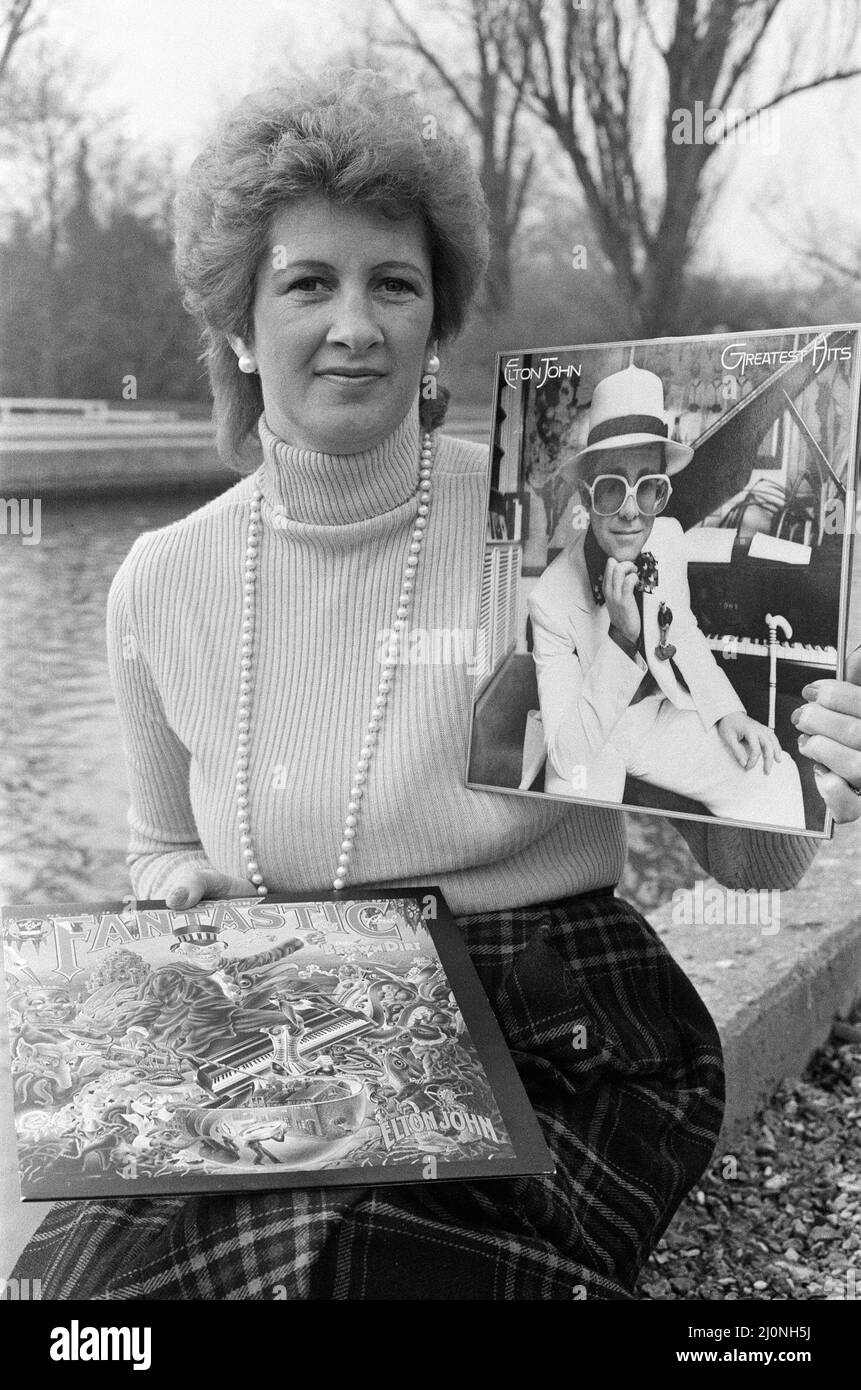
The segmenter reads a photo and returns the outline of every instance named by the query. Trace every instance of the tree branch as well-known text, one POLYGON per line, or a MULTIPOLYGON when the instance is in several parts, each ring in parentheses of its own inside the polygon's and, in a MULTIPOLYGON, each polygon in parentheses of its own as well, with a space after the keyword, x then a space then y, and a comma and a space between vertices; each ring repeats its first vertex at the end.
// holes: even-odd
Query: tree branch
POLYGON ((510 219, 511 225, 516 228, 520 220, 524 205, 526 193, 535 168, 536 158, 534 152, 529 154, 521 170, 520 177, 516 180, 512 203, 512 211, 510 219))
POLYGON ((809 247, 796 247, 798 254, 802 255, 807 259, 815 262, 836 273, 861 285, 861 269, 844 263, 833 257, 809 247))
POLYGON ((418 32, 401 14, 394 0, 383 0, 409 37, 406 39, 380 40, 380 47, 391 47, 410 48, 417 52, 440 78, 455 100, 477 129, 481 126, 481 114, 472 104, 451 75, 436 56, 426 45, 418 32))
POLYGON ((0 81, 1 83, 9 62, 14 48, 25 32, 30 32, 34 26, 25 27, 25 22, 33 4, 33 0, 12 0, 8 10, 8 28, 2 51, 0 55, 0 81))
POLYGON ((768 0, 760 22, 756 28, 745 50, 731 67, 721 93, 715 95, 715 105, 722 107, 728 103, 741 78, 750 65, 761 43, 767 29, 782 0, 768 0))
MULTIPOLYGON (((816 249, 810 242, 797 239, 789 236, 782 226, 775 225, 771 217, 760 214, 760 219, 774 237, 795 255, 816 263, 856 283, 861 283, 861 261, 853 265, 816 249)), ((809 235, 814 236, 820 235, 815 225, 809 227, 809 235)))
POLYGON ((633 156, 634 143, 631 126, 631 93, 630 70, 623 60, 621 26, 618 13, 614 8, 612 18, 613 40, 622 109, 621 118, 623 168, 630 189, 626 202, 634 219, 638 234, 644 242, 648 240, 649 232, 646 222, 641 190, 633 156))
MULTIPOLYGON (((740 119, 727 126, 722 135, 723 140, 728 135, 765 111, 773 108, 782 102, 798 94, 835 82, 847 80, 861 76, 861 67, 827 74, 794 85, 776 94, 772 98, 749 111, 740 119)), ((718 142, 711 149, 720 147, 718 142)))
POLYGON ((662 57, 666 58, 666 51, 662 46, 659 41, 649 9, 649 0, 637 0, 639 13, 641 21, 655 49, 662 57))

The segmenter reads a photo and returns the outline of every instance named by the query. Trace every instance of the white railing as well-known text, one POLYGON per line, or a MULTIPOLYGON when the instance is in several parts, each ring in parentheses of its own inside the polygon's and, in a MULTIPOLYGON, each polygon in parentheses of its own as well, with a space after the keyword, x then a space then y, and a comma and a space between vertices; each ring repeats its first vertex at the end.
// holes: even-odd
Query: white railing
POLYGON ((42 428, 55 424, 75 428, 87 428, 96 425, 122 425, 134 428, 160 423, 179 422, 179 413, 175 410, 114 409, 106 400, 92 399, 0 397, 0 424, 7 426, 18 426, 23 429, 42 428))

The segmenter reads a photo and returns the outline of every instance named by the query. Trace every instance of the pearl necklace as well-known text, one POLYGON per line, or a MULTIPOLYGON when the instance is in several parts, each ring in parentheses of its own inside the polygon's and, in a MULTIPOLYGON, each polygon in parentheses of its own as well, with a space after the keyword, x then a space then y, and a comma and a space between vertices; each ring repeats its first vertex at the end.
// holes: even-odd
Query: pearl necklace
MULTIPOLYGON (((419 467, 418 512, 412 534, 396 614, 382 666, 382 673, 352 783, 338 861, 331 885, 338 892, 345 886, 371 759, 382 724, 392 684, 393 673, 399 662, 401 638, 407 621, 429 510, 434 443, 431 432, 423 436, 419 467)), ((250 721, 253 694, 254 634, 263 491, 258 479, 252 494, 245 555, 236 768, 237 815, 247 878, 254 884, 258 895, 264 898, 269 892, 262 876, 251 833, 249 789, 250 721)), ((285 525, 287 515, 275 509, 276 524, 285 525)))

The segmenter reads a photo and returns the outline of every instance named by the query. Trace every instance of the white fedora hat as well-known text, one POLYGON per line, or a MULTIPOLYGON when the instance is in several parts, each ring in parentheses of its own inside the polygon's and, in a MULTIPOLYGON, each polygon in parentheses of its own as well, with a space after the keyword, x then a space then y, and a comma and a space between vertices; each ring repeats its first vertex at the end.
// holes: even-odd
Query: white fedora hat
POLYGON ((632 365, 605 378, 596 384, 590 407, 587 445, 570 462, 576 464, 584 457, 603 450, 626 448, 655 442, 665 445, 665 455, 668 475, 679 472, 690 462, 694 452, 693 448, 668 438, 668 426, 664 417, 664 394, 662 380, 655 374, 632 365))

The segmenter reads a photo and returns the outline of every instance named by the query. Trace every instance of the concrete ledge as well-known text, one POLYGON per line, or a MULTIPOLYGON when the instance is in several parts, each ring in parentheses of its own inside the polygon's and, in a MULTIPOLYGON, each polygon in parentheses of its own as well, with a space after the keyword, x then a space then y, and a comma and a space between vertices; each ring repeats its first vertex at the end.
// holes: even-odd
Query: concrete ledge
MULTIPOLYGON (((834 1014, 845 1014, 861 993, 861 823, 837 828, 834 840, 824 843, 800 887, 776 895, 771 905, 779 910, 779 929, 774 932, 774 922, 755 921, 749 909, 747 922, 688 926, 680 923, 681 903, 667 903, 647 914, 669 949, 692 980, 715 1019, 724 1047, 727 1077, 727 1106, 721 1145, 725 1149, 781 1079, 802 1073, 812 1053, 827 1040, 834 1014)), ((738 897, 707 879, 702 881, 705 901, 720 904, 708 891, 738 897)))

